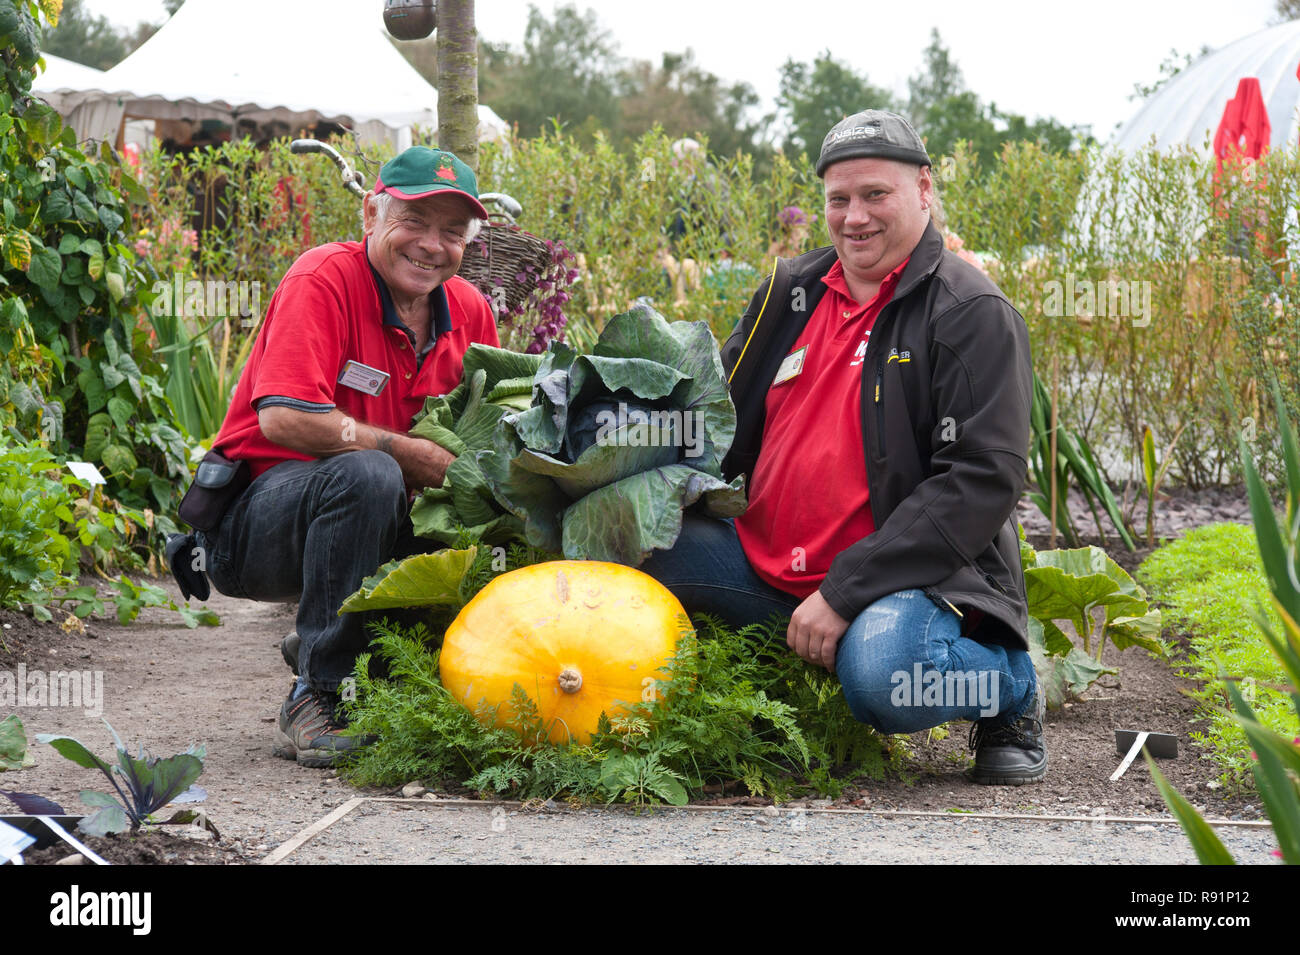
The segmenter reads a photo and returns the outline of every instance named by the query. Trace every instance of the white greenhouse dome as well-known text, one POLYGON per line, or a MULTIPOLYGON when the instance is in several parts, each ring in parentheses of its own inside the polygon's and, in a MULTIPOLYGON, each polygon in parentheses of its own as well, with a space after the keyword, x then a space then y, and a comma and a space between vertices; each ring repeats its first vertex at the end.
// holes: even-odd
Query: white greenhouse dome
POLYGON ((1235 95, 1241 77, 1258 77, 1271 128, 1271 145, 1274 149, 1294 146, 1300 136, 1300 78, 1296 75, 1300 60, 1300 21, 1294 21, 1255 32, 1199 59, 1159 89, 1115 135, 1109 144, 1129 154, 1149 145, 1154 136, 1156 146, 1163 150, 1185 145, 1209 155, 1214 135, 1229 100, 1235 95))

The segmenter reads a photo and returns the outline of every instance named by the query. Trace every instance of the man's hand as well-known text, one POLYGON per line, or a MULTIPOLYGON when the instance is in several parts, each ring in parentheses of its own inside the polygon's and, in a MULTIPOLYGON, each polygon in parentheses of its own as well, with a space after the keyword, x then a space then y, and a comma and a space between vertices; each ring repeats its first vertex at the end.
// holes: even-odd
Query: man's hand
POLYGON ((400 439, 408 446, 401 457, 389 451, 401 464, 404 478, 407 484, 413 488, 434 487, 442 487, 447 468, 455 459, 455 455, 431 440, 424 438, 392 435, 400 439))
POLYGON ((818 591, 815 591, 794 610, 787 633, 787 644, 798 656, 812 664, 821 666, 833 673, 835 669, 836 650, 840 640, 850 623, 836 613, 818 591))

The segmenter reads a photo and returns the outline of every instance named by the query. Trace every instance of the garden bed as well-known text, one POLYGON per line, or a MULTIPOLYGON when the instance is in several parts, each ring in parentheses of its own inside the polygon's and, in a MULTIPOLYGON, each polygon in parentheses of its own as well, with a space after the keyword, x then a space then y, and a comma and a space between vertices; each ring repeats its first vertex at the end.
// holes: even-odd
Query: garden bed
MULTIPOLYGON (((210 794, 201 807, 223 832, 219 848, 235 858, 258 859, 357 793, 329 771, 305 769, 271 755, 273 724, 290 679, 276 644, 293 626, 293 606, 239 601, 215 595, 210 604, 224 619, 221 628, 186 629, 174 614, 150 607, 129 627, 112 620, 92 620, 85 633, 66 632, 55 623, 42 624, 12 613, 2 615, 9 652, 0 658, 0 668, 90 668, 104 671, 103 713, 128 743, 142 740, 153 754, 181 752, 192 742, 204 742, 209 753, 200 783, 210 794)), ((1008 813, 1169 817, 1140 759, 1117 784, 1107 780, 1121 759, 1115 752, 1114 729, 1152 729, 1176 734, 1181 742, 1178 759, 1162 761, 1161 769, 1188 798, 1213 818, 1260 819, 1259 801, 1253 793, 1230 793, 1217 785, 1219 768, 1191 745, 1188 733, 1207 729, 1184 690, 1189 685, 1167 665, 1136 648, 1118 654, 1107 648, 1106 663, 1120 662, 1120 678, 1106 677, 1080 703, 1049 713, 1046 730, 1051 765, 1044 783, 1022 787, 982 787, 966 780, 968 724, 952 724, 947 735, 920 733, 909 737, 904 769, 881 780, 854 780, 834 805, 875 810, 986 811, 1008 813)), ((68 811, 82 811, 77 792, 100 782, 44 746, 33 742, 34 768, 0 775, 0 787, 40 793, 61 802, 68 811)), ((30 740, 40 731, 75 735, 97 752, 109 748, 109 734, 98 719, 68 708, 20 707, 30 740)), ((695 803, 740 806, 769 804, 734 785, 707 790, 695 803)), ((810 792, 796 803, 831 805, 810 792)), ((366 789, 364 795, 394 795, 394 790, 366 789)), ((447 795, 472 795, 460 787, 448 787, 447 795)), ((1165 632, 1177 647, 1181 635, 1165 632)), ((172 593, 171 581, 158 581, 172 593)))

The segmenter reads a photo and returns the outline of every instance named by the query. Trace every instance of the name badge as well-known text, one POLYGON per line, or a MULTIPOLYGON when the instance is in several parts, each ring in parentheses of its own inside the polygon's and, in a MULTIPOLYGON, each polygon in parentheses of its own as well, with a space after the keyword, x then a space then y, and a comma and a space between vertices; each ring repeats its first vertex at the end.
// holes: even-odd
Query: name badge
POLYGON ((380 394, 390 377, 388 373, 353 360, 348 360, 344 366, 337 380, 341 384, 372 396, 380 394))
POLYGON ((800 375, 804 363, 808 346, 806 345, 785 358, 779 367, 772 384, 773 388, 800 375))

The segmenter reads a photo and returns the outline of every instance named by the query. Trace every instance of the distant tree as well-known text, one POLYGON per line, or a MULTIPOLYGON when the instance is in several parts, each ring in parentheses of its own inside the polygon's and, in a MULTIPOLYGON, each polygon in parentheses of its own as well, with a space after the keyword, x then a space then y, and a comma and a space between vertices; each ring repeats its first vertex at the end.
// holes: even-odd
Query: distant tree
POLYGON ((937 29, 932 27, 930 44, 923 53, 924 69, 908 79, 909 109, 943 102, 951 98, 960 96, 966 88, 960 69, 943 43, 937 29))
POLYGON ((82 0, 65 0, 57 27, 45 31, 41 48, 43 52, 64 58, 96 69, 107 70, 125 58, 129 51, 126 40, 104 16, 90 14, 84 8, 82 0))
POLYGON ((1275 0, 1275 9, 1276 13, 1274 23, 1283 23, 1295 20, 1300 19, 1300 0, 1275 0))
POLYGON ((827 49, 809 64, 789 59, 782 65, 777 103, 790 127, 782 148, 789 154, 815 157, 827 132, 844 117, 867 108, 896 109, 893 95, 884 88, 876 87, 846 64, 835 60, 827 49))
POLYGON ((755 152, 762 124, 750 116, 761 100, 748 83, 729 84, 697 64, 689 48, 683 53, 664 53, 658 68, 648 61, 634 61, 618 73, 617 86, 620 108, 620 129, 623 139, 633 139, 658 124, 673 138, 701 135, 707 136, 711 152, 730 156, 739 150, 755 152))
POLYGON ((553 22, 531 4, 522 53, 496 52, 487 68, 494 71, 487 84, 491 91, 490 105, 506 120, 518 124, 521 135, 533 136, 557 120, 572 130, 615 129, 619 112, 615 94, 615 75, 619 66, 614 39, 601 27, 593 10, 581 12, 572 4, 555 9, 553 22))
MULTIPOLYGON (((160 29, 162 24, 139 22, 134 28, 124 29, 115 28, 106 17, 89 13, 84 9, 83 0, 65 0, 57 28, 46 31, 41 51, 102 70, 110 69, 137 49, 160 29)), ((184 0, 164 0, 163 5, 170 17, 183 5, 184 0)))

